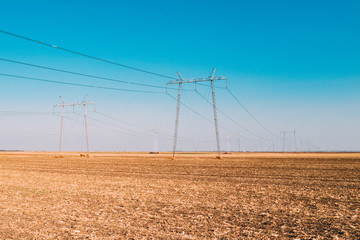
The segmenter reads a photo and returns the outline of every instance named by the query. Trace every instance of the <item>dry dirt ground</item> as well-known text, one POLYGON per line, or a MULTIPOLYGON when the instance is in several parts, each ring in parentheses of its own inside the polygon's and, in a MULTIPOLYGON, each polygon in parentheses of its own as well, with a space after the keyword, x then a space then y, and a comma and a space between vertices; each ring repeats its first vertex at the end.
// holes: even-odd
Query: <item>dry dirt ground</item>
POLYGON ((171 160, 169 154, 123 153, 95 153, 89 158, 80 157, 80 153, 66 153, 63 158, 55 158, 56 153, 0 153, 0 239, 249 239, 360 239, 360 154, 352 153, 332 154, 272 153, 258 154, 254 153, 226 154, 219 160, 212 154, 179 154, 177 159, 171 160))

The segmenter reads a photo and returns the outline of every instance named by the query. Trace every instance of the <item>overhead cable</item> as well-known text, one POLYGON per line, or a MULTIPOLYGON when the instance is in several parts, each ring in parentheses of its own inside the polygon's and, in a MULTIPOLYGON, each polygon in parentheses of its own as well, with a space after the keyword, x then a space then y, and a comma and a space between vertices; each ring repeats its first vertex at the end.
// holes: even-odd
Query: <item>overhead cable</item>
POLYGON ((92 59, 104 62, 114 65, 126 68, 137 71, 165 78, 176 80, 178 78, 176 78, 169 76, 142 69, 133 67, 123 64, 108 60, 93 56, 79 52, 64 48, 51 44, 32 39, 24 36, 13 33, 6 31, 0 29, 0 33, 6 34, 15 37, 32 42, 37 43, 42 45, 60 50, 92 59))
POLYGON ((157 92, 140 90, 126 89, 110 87, 101 86, 95 85, 83 84, 71 82, 58 81, 54 80, 43 79, 30 77, 15 75, 10 74, 0 73, 0 76, 4 76, 9 77, 26 79, 32 81, 46 82, 49 83, 67 85, 71 85, 81 87, 93 88, 110 90, 121 91, 133 92, 146 93, 159 94, 163 94, 163 92, 157 92))
MULTIPOLYGON (((127 121, 122 120, 118 118, 113 117, 109 115, 96 111, 96 113, 105 117, 109 119, 111 119, 128 125, 131 126, 144 130, 148 132, 149 132, 153 133, 154 131, 155 130, 151 130, 135 124, 127 122, 127 121)), ((165 136, 172 137, 171 135, 159 132, 158 133, 165 136)))
MULTIPOLYGON (((119 126, 120 125, 113 124, 100 120, 94 118, 88 117, 89 119, 106 125, 122 129, 128 131, 130 131, 130 130, 127 129, 127 128, 119 126)), ((148 136, 146 137, 153 136, 148 133, 144 133, 132 130, 131 131, 131 134, 141 136, 141 135, 144 136, 148 136)), ((73 113, 79 115, 81 114, 73 113)))
MULTIPOLYGON (((217 111, 218 111, 223 114, 223 115, 234 123, 241 128, 251 134, 259 138, 264 139, 265 139, 265 138, 257 134, 246 128, 239 123, 233 119, 228 115, 220 109, 217 107, 216 106, 217 111)), ((196 93, 208 103, 211 105, 213 105, 212 103, 201 94, 197 91, 196 93)))
POLYGON ((4 58, 0 58, 1 61, 5 61, 13 63, 20 64, 33 67, 49 70, 65 73, 70 74, 81 76, 98 79, 115 82, 127 84, 137 85, 140 86, 156 88, 166 89, 166 87, 162 86, 147 84, 140 83, 136 82, 122 80, 104 77, 98 76, 82 73, 65 70, 49 67, 39 65, 23 62, 7 59, 4 58))
MULTIPOLYGON (((141 136, 140 136, 137 134, 121 131, 117 129, 110 129, 98 126, 98 125, 93 124, 89 124, 90 126, 95 127, 101 129, 109 130, 110 131, 114 131, 114 130, 123 134, 131 135, 132 136, 141 137, 150 138, 150 137, 145 135, 141 136)), ((82 121, 76 120, 70 117, 64 116, 64 118, 65 118, 72 121, 80 123, 82 123, 82 121)), ((56 114, 55 115, 55 116, 60 117, 61 117, 60 115, 56 114)), ((113 127, 120 128, 117 126, 111 126, 113 127)), ((94 119, 90 118, 88 119, 92 120, 94 119)), ((108 125, 110 124, 106 124, 104 125, 108 125)))
POLYGON ((21 111, 0 111, 0 115, 47 115, 52 113, 50 112, 37 112, 21 111))
POLYGON ((227 90, 229 93, 242 108, 257 122, 263 129, 269 133, 277 138, 281 138, 280 137, 273 133, 267 128, 252 114, 239 100, 231 91, 232 90, 228 89, 227 90))
MULTIPOLYGON (((215 123, 213 121, 205 117, 189 106, 181 101, 180 100, 180 104, 195 114, 207 121, 211 123, 211 124, 215 123)), ((220 126, 220 128, 225 130, 231 133, 233 133, 233 131, 226 128, 220 126)), ((171 94, 167 93, 167 95, 171 97, 173 100, 177 102, 177 99, 173 96, 171 94)))

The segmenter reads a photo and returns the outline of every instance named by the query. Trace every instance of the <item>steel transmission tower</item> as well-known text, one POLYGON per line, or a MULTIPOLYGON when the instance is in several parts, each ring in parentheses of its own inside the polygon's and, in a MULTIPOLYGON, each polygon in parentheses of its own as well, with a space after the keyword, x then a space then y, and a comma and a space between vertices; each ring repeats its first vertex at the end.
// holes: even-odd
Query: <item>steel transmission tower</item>
POLYGON ((83 106, 84 108, 84 119, 86 134, 87 153, 86 157, 89 157, 89 146, 88 135, 87 118, 87 114, 86 109, 87 105, 94 105, 94 111, 96 110, 95 107, 95 102, 91 101, 87 101, 87 95, 82 102, 70 103, 66 103, 64 102, 62 97, 60 96, 61 103, 59 104, 54 105, 54 110, 56 107, 60 107, 62 108, 61 115, 61 124, 60 133, 59 152, 59 156, 61 155, 62 145, 62 141, 63 125, 64 111, 65 107, 72 106, 74 110, 75 106, 83 106))
POLYGON ((154 136, 153 151, 154 153, 158 153, 158 149, 157 138, 158 133, 156 129, 156 128, 152 131, 154 132, 154 136))
POLYGON ((228 136, 227 134, 227 152, 230 153, 231 151, 230 138, 229 134, 228 136))
POLYGON ((296 129, 293 131, 294 141, 295 152, 297 152, 297 147, 296 134, 296 129))
POLYGON ((240 134, 237 134, 238 146, 238 150, 240 153, 240 134))
POLYGON ((177 73, 179 79, 171 81, 165 85, 171 84, 178 84, 178 88, 177 105, 176 113, 175 128, 174 132, 173 153, 173 160, 175 157, 178 129, 179 117, 181 93, 182 84, 187 83, 194 83, 195 85, 195 92, 196 90, 196 84, 199 82, 211 82, 212 95, 213 109, 214 117, 215 129, 217 145, 217 150, 218 154, 217 158, 220 158, 220 146, 219 133, 218 124, 217 111, 215 97, 215 90, 214 81, 219 80, 227 80, 227 78, 220 76, 216 77, 215 74, 216 68, 214 68, 209 77, 203 78, 197 78, 185 80, 182 77, 180 73, 177 73))
POLYGON ((286 131, 281 131, 281 134, 283 134, 283 141, 282 148, 282 152, 285 152, 285 145, 286 135, 286 131))

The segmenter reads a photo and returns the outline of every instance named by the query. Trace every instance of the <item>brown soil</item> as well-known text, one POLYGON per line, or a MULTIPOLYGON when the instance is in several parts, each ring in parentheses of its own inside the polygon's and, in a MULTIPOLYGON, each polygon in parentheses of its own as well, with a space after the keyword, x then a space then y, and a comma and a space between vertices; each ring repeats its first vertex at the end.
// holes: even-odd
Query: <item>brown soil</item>
POLYGON ((270 153, 258 154, 244 153, 223 155, 221 159, 216 159, 214 154, 179 154, 175 160, 171 160, 171 154, 127 153, 93 153, 90 158, 80 157, 80 153, 65 153, 60 157, 55 157, 57 153, 0 153, 0 239, 150 239, 294 239, 360 239, 360 154, 282 154, 270 153))

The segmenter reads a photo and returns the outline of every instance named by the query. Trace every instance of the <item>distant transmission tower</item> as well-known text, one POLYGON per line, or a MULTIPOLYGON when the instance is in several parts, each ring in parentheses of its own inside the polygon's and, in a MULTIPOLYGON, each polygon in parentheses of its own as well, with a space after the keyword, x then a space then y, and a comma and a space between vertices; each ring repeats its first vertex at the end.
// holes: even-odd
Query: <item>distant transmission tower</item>
POLYGON ((283 134, 283 141, 282 148, 282 152, 285 152, 285 145, 286 135, 286 131, 282 131, 281 133, 283 134))
POLYGON ((295 152, 297 152, 297 147, 296 134, 296 129, 294 129, 293 134, 294 138, 294 142, 295 152))
POLYGON ((288 152, 292 152, 290 151, 296 152, 298 151, 296 135, 296 129, 292 131, 284 131, 280 132, 283 134, 283 143, 282 152, 285 152, 286 142, 286 136, 290 136, 288 138, 288 152), (292 134, 293 138, 294 150, 292 150, 291 136, 292 134))
POLYGON ((153 130, 154 135, 153 148, 153 152, 150 152, 150 154, 157 154, 159 153, 158 150, 157 137, 159 132, 158 132, 156 128, 154 129, 153 130))
POLYGON ((173 160, 175 157, 176 148, 177 140, 178 129, 179 117, 180 104, 181 94, 181 88, 182 84, 187 83, 195 83, 195 91, 196 89, 196 83, 200 82, 204 82, 211 81, 212 95, 213 109, 214 115, 215 129, 217 145, 217 150, 218 154, 217 158, 220 158, 220 142, 219 137, 218 122, 216 106, 214 81, 219 80, 226 80, 227 78, 221 76, 215 77, 215 73, 216 69, 215 67, 209 77, 205 78, 197 78, 186 80, 184 80, 180 74, 181 73, 177 73, 179 79, 171 81, 166 85, 171 84, 178 84, 177 108, 176 113, 175 128, 174 133, 173 154, 173 160))
POLYGON ((240 148, 240 134, 237 134, 238 148, 239 153, 241 149, 240 148))
POLYGON ((156 129, 154 129, 154 143, 153 150, 154 152, 158 152, 157 147, 157 135, 158 133, 156 129))
POLYGON ((60 96, 61 103, 59 104, 54 105, 54 110, 56 107, 60 107, 62 108, 61 115, 61 124, 60 133, 59 152, 59 156, 61 155, 62 147, 62 141, 63 125, 64 111, 65 107, 70 106, 72 106, 74 110, 75 106, 84 106, 84 117, 85 123, 86 137, 87 149, 87 153, 86 157, 88 157, 90 156, 89 147, 88 135, 87 118, 86 106, 89 105, 94 105, 94 111, 96 110, 95 107, 95 103, 92 101, 87 101, 87 94, 82 102, 70 103, 66 103, 64 102, 62 97, 60 96))
POLYGON ((230 153, 231 151, 230 138, 229 134, 228 136, 227 134, 227 152, 230 153))

